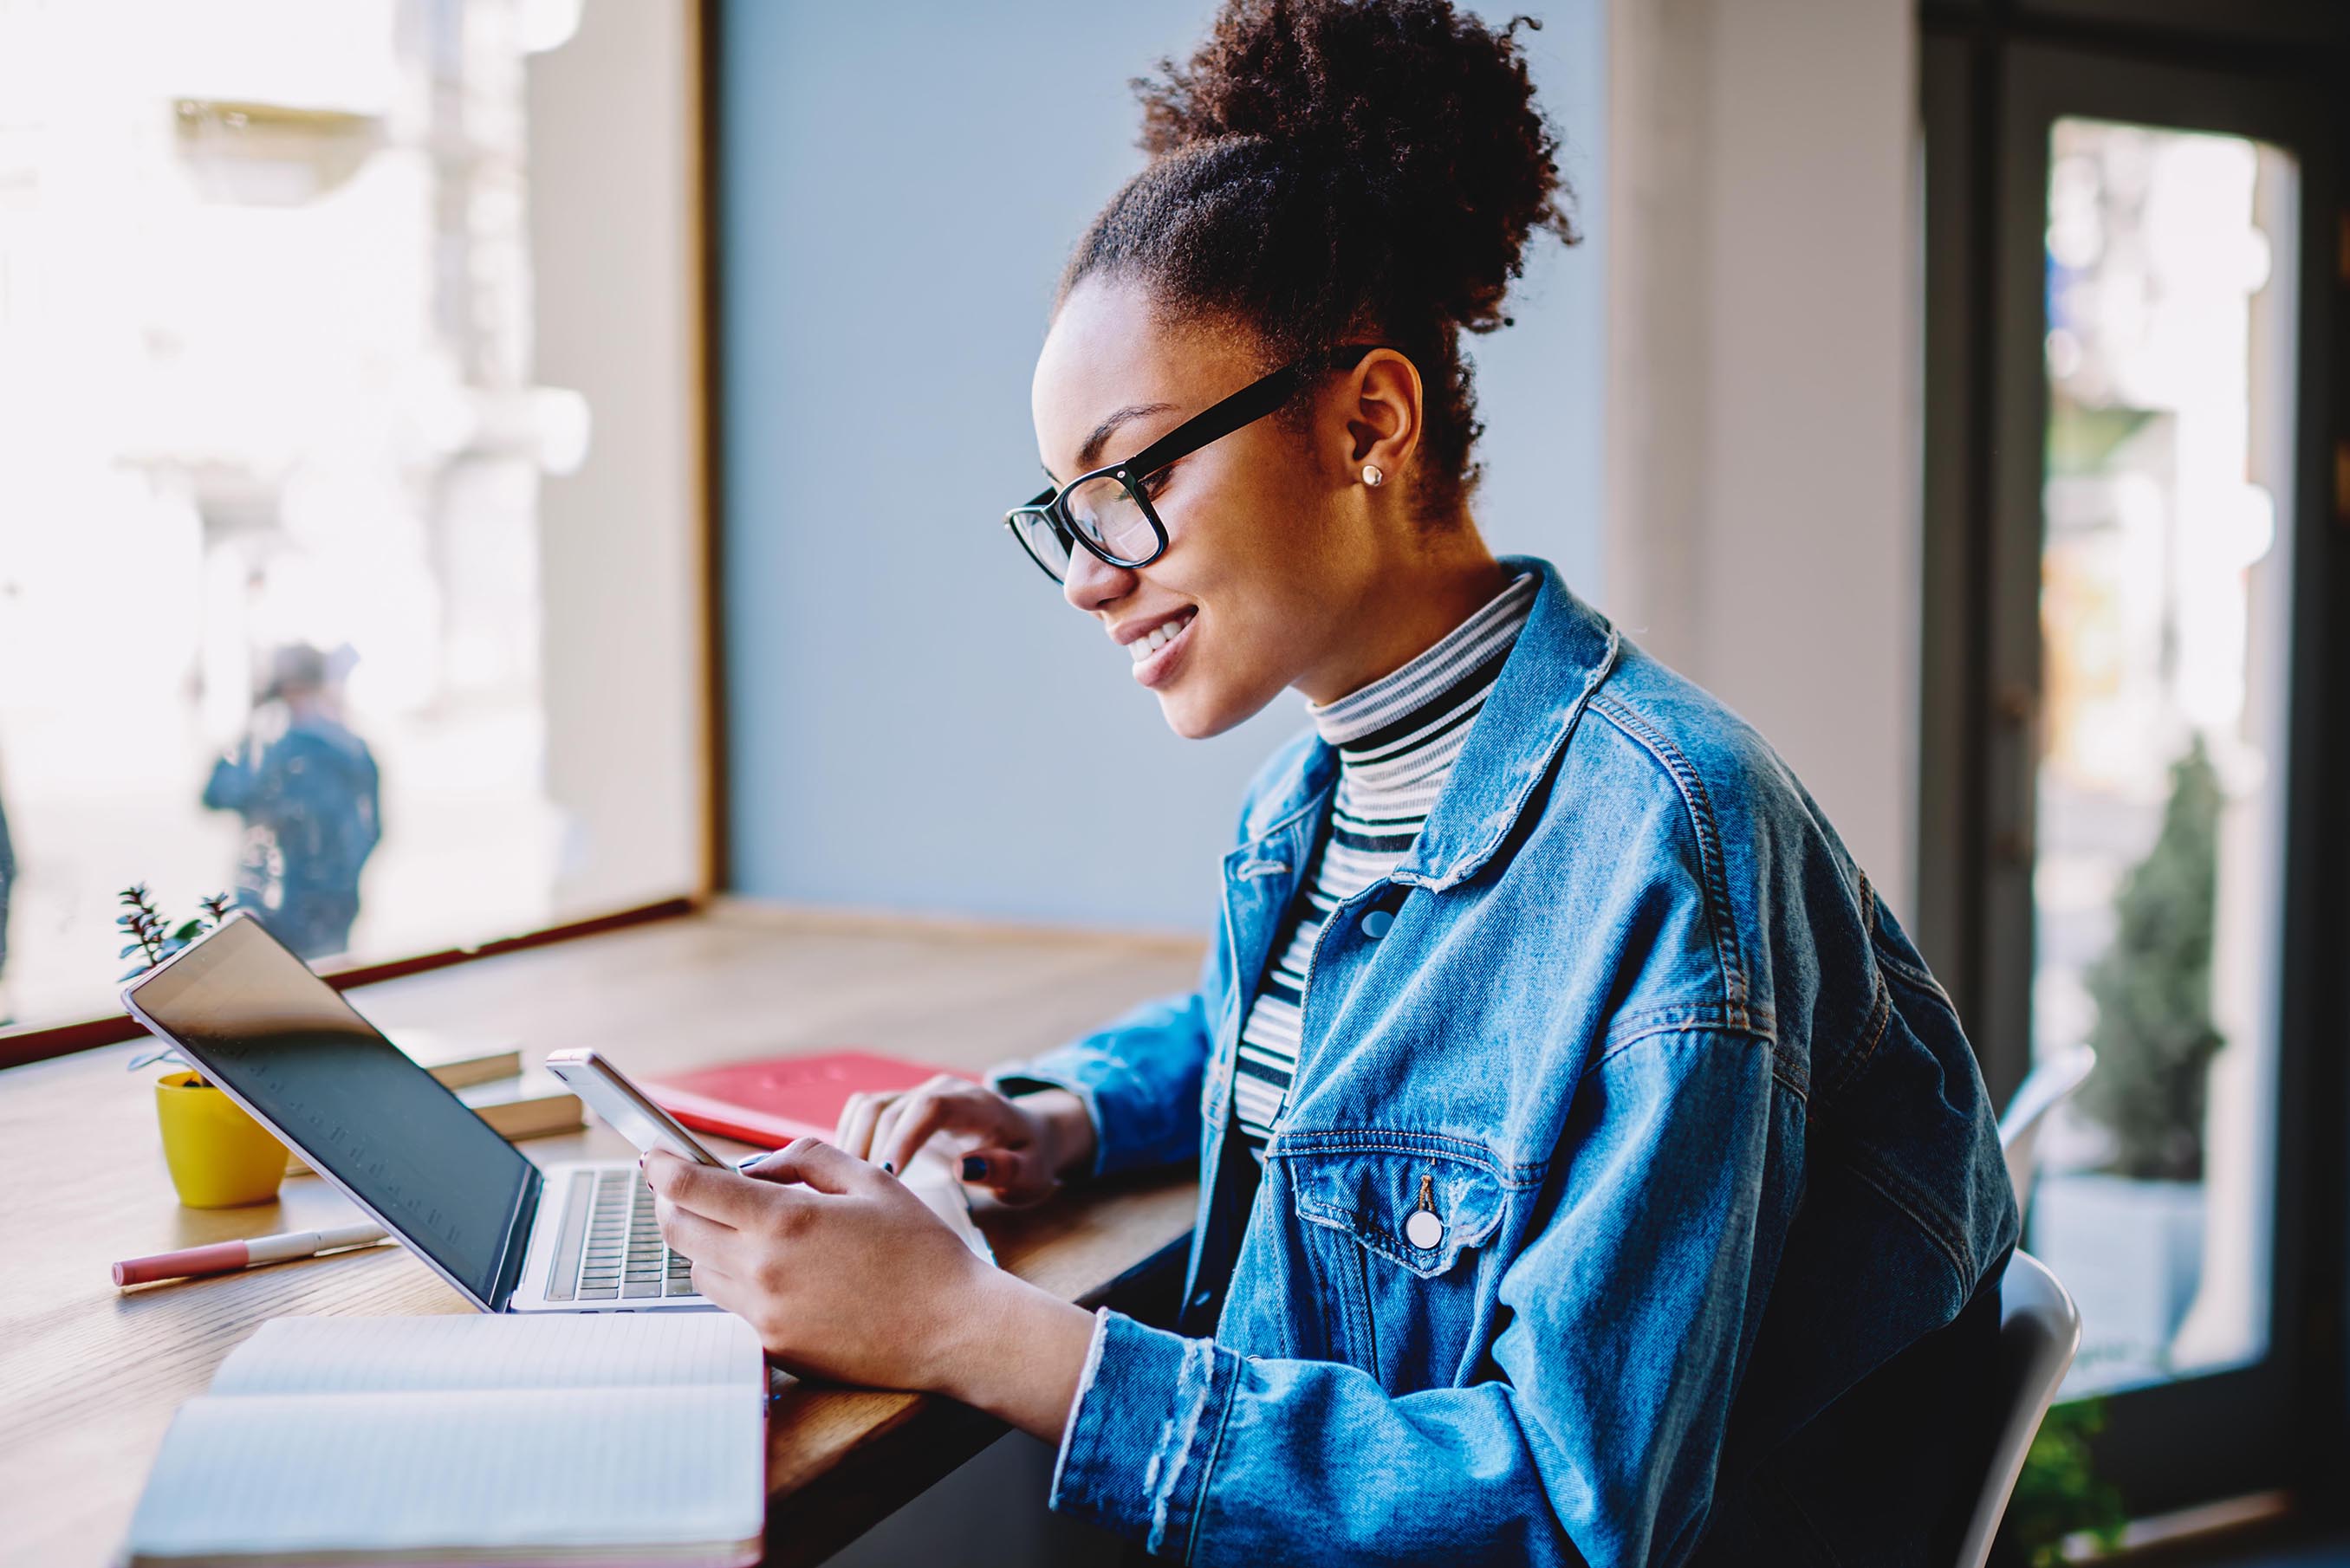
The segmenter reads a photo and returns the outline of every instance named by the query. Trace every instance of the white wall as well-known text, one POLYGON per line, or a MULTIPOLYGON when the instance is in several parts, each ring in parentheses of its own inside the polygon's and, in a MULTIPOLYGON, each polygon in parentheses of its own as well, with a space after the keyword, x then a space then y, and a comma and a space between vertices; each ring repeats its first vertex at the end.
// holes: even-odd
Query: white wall
POLYGON ((588 456, 577 473, 543 481, 540 502, 544 683, 548 789, 568 821, 555 896, 558 917, 619 907, 691 889, 703 874, 705 730, 698 474, 700 462, 692 7, 686 0, 588 0, 577 34, 556 49, 531 57, 527 69, 536 379, 584 393, 593 414, 588 456))
POLYGON ((1760 728, 1804 780, 1899 919, 1913 909, 1917 778, 1918 603, 1915 8, 1891 0, 1611 0, 1609 153, 1607 608, 1643 646, 1708 687, 1760 728))

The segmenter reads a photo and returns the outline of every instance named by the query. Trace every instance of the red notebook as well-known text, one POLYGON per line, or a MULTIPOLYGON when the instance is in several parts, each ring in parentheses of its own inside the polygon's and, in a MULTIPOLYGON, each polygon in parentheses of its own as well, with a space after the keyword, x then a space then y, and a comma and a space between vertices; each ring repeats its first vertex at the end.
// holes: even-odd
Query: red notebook
POLYGON ((837 1129, 839 1114, 852 1093, 911 1089, 945 1070, 904 1059, 848 1051, 747 1061, 646 1082, 641 1085, 655 1101, 689 1127, 775 1148, 804 1135, 830 1138, 837 1129))

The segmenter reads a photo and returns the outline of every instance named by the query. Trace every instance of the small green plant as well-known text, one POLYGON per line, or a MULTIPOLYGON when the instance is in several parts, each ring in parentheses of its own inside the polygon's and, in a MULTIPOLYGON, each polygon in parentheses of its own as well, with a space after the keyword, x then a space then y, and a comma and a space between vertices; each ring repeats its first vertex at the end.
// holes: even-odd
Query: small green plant
POLYGON ((2110 1552, 2119 1547, 2126 1520, 2119 1491, 2095 1473, 2090 1438, 2104 1428, 2107 1417, 2102 1396, 2053 1405, 2036 1433, 2014 1487, 2002 1529, 2002 1542, 2012 1544, 2020 1561, 2034 1568, 2056 1568, 2065 1561, 2064 1542, 2073 1535, 2087 1533, 2101 1551, 2110 1552))
MULTIPOLYGON (((118 954, 119 959, 137 956, 141 960, 120 978, 127 981, 158 965, 224 920, 232 900, 225 891, 198 900, 203 913, 171 928, 155 904, 145 883, 140 883, 121 890, 117 898, 127 909, 115 923, 132 939, 118 954)), ((132 1058, 127 1069, 135 1071, 161 1062, 173 1063, 194 1073, 196 1087, 211 1086, 201 1072, 173 1051, 168 1048, 132 1058)))
POLYGON ((119 978, 127 981, 159 964, 225 919, 231 898, 225 891, 199 900, 200 908, 211 918, 193 917, 171 929, 154 903, 146 885, 140 882, 120 891, 117 898, 127 909, 115 923, 133 939, 118 952, 119 959, 140 955, 142 961, 119 978))
POLYGON ((2125 877, 2115 901, 2116 929, 2111 948, 2089 968, 2085 981, 2098 1010, 2090 1042, 2097 1050, 2098 1068, 2078 1091, 2082 1108, 2115 1136, 2114 1170, 2133 1179, 2196 1181, 2202 1176, 2202 1138, 2210 1065, 2224 1042, 2210 1015, 2210 991, 2215 926, 2219 829, 2225 799, 2220 780, 2199 734, 2170 768, 2170 792, 2158 835, 2145 857, 2125 877))

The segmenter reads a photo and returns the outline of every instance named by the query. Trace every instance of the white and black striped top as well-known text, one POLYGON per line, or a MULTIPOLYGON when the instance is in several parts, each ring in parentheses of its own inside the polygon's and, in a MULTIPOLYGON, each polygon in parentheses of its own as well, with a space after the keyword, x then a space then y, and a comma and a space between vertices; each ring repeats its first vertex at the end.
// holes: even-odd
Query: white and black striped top
POLYGON ((1239 1131, 1259 1159, 1296 1066, 1301 1004, 1311 954, 1329 911, 1402 862, 1449 777, 1472 724, 1531 610, 1539 579, 1527 570, 1436 644, 1399 670, 1324 707, 1307 703, 1307 711, 1323 740, 1339 749, 1340 774, 1321 847, 1276 933, 1269 963, 1243 1026, 1236 1065, 1233 1109, 1239 1131))

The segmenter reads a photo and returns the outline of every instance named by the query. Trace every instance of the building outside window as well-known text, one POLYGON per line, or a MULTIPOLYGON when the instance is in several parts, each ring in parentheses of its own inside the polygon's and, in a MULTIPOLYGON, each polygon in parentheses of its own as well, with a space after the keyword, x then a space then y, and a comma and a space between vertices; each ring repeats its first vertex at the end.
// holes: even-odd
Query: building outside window
MULTIPOLYGON (((542 375, 533 201, 584 202, 581 182, 535 192, 530 74, 581 49, 579 6, 513 0, 365 0, 204 5, 0 0, 0 805, 7 825, 0 1023, 39 1024, 113 1011, 116 890, 144 881, 172 915, 225 889, 316 964, 369 961, 516 933, 692 885, 697 870, 673 823, 644 825, 661 842, 651 875, 567 799, 549 719, 566 679, 566 636, 549 630, 550 485, 579 473, 602 439, 595 391, 542 375)), ((633 733, 625 693, 605 712, 607 765, 626 774, 661 737, 633 733)), ((642 531, 675 541, 690 520, 643 517, 642 531)), ((651 765, 677 774, 700 765, 671 745, 651 765)))

